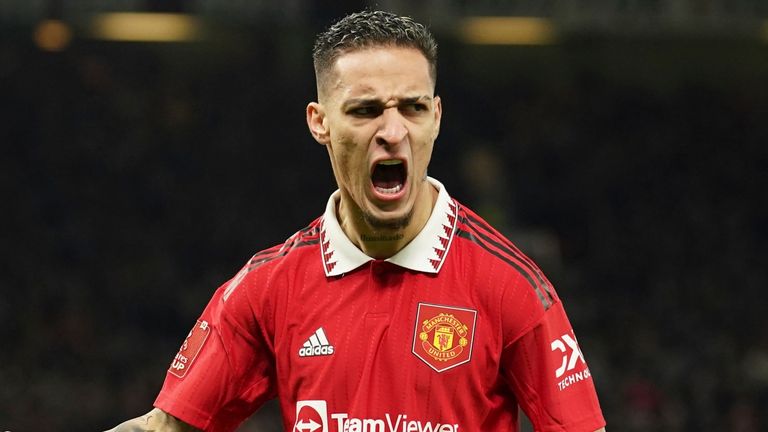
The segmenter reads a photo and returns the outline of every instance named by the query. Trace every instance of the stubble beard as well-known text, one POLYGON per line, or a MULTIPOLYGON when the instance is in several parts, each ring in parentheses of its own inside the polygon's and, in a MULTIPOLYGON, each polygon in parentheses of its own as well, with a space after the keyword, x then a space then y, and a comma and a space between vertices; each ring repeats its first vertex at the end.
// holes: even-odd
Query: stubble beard
POLYGON ((410 223, 415 209, 411 208, 408 213, 398 218, 384 220, 376 217, 366 211, 362 211, 363 218, 367 225, 376 230, 382 230, 395 231, 402 230, 407 227, 410 223))

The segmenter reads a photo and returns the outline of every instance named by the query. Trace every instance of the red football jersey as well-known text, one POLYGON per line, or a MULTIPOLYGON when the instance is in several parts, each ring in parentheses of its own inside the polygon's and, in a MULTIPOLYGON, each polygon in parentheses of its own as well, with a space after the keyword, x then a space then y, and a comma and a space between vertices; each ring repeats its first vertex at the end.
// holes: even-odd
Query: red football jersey
POLYGON ((562 306, 552 286, 535 264, 478 216, 452 199, 439 182, 429 179, 441 191, 429 220, 418 236, 396 255, 384 261, 365 256, 342 232, 335 214, 338 191, 330 199, 324 215, 280 245, 256 254, 236 276, 217 291, 173 361, 155 406, 194 426, 209 431, 232 431, 267 400, 278 396, 286 432, 400 432, 519 431, 518 406, 526 412, 537 431, 594 431, 604 425, 591 375, 562 306))

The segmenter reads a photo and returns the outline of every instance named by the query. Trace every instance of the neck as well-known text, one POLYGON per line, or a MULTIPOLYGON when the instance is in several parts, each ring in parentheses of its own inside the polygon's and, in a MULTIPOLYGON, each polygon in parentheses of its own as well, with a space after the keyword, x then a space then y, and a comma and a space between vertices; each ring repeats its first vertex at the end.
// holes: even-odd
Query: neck
POLYGON ((351 242, 367 255, 377 259, 386 259, 396 254, 412 241, 424 227, 430 216, 438 195, 437 189, 425 180, 420 187, 411 218, 406 225, 397 228, 383 227, 374 227, 367 221, 359 207, 348 197, 342 192, 340 201, 337 208, 337 216, 340 226, 351 242))

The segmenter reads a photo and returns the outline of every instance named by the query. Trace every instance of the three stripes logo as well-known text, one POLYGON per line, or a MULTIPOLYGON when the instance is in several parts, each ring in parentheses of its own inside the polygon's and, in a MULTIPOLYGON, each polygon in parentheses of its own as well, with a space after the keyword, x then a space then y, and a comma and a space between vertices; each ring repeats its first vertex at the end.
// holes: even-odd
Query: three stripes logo
POLYGON ((303 346, 299 349, 298 353, 300 357, 326 356, 334 354, 334 346, 331 345, 322 327, 316 330, 312 336, 310 336, 308 340, 304 342, 303 346))

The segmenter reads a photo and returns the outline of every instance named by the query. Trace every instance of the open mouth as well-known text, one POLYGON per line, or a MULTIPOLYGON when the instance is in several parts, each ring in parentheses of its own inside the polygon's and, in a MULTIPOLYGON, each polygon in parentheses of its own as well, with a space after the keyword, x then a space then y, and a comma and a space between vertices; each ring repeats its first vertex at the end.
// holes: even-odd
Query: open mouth
POLYGON ((406 171, 406 167, 402 160, 390 159, 379 161, 373 168, 371 178, 374 189, 379 193, 383 195, 394 195, 400 192, 403 188, 405 184, 407 176, 406 171))

